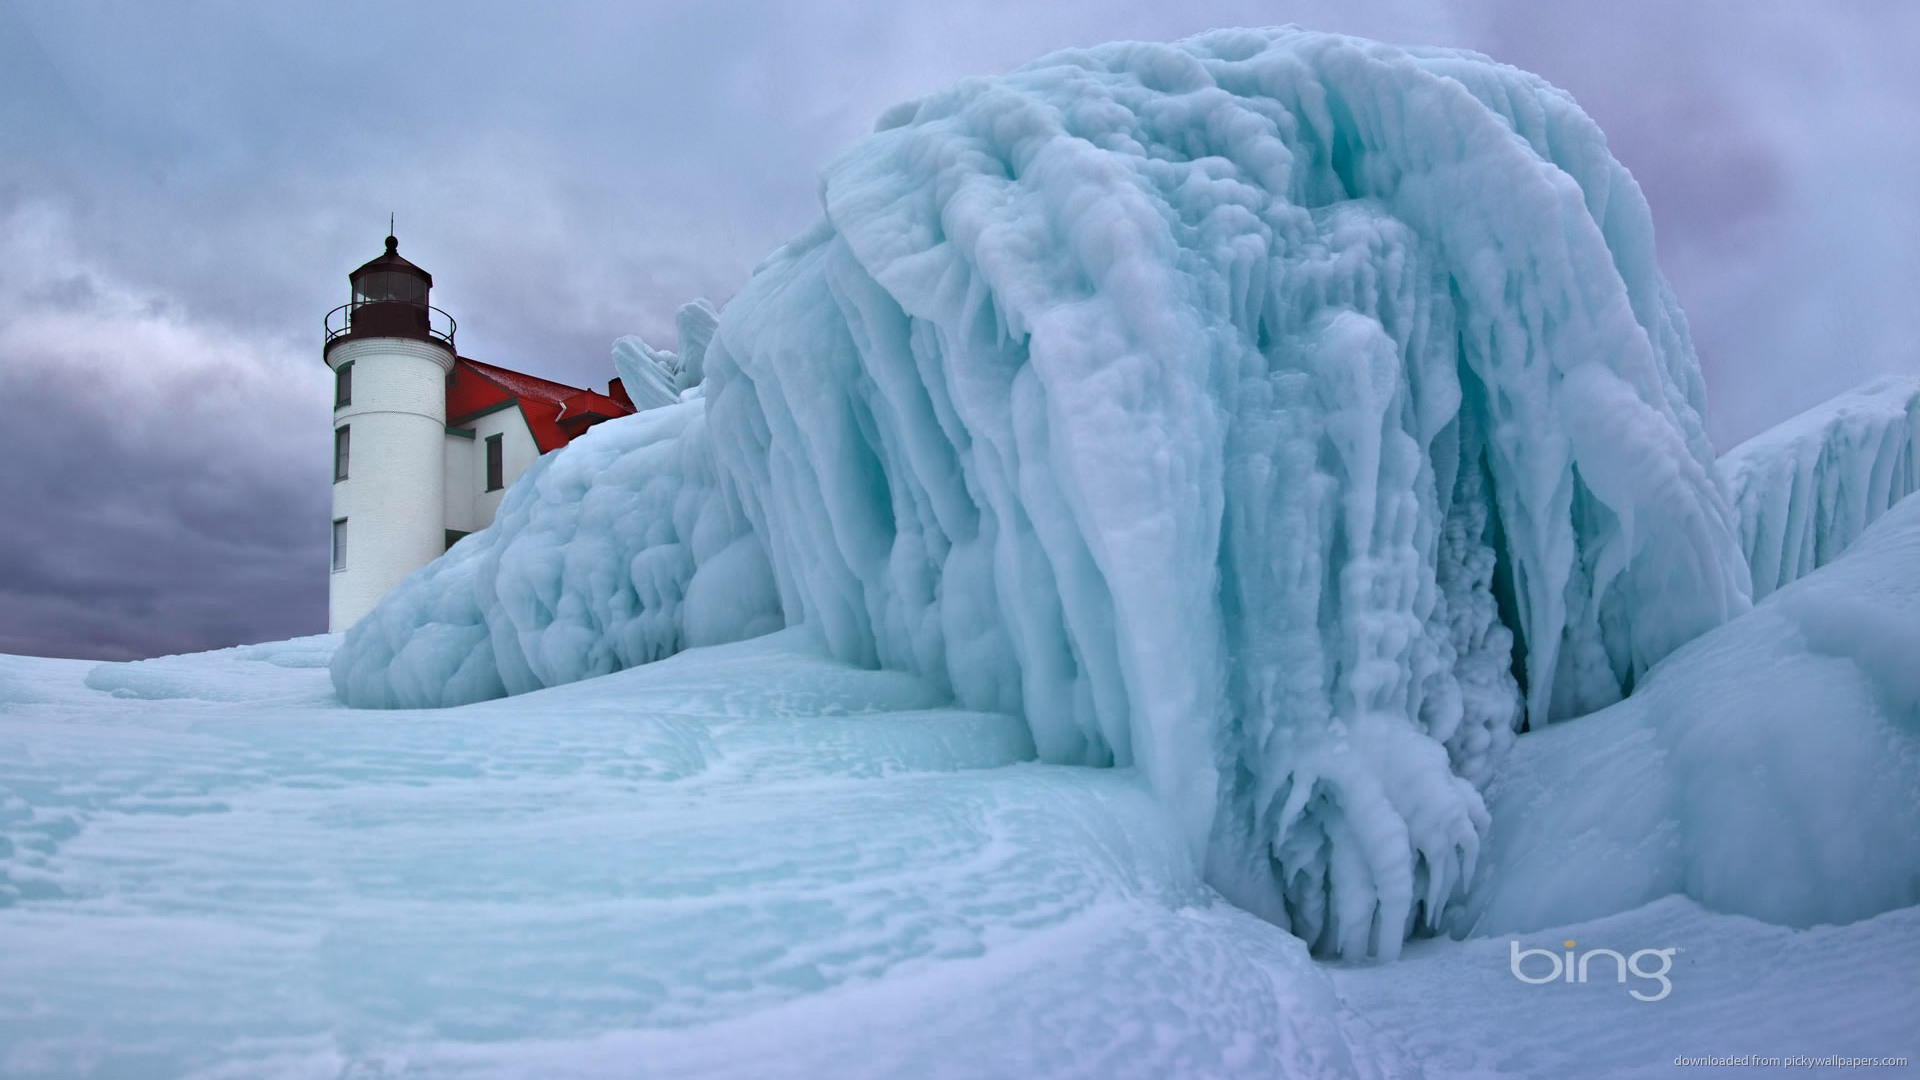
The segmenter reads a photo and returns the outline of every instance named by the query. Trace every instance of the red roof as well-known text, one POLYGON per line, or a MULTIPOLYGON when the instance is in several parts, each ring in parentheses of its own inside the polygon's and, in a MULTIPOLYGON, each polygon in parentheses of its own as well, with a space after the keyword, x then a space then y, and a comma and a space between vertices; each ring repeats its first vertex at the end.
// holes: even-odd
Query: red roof
POLYGON ((595 424, 636 412, 617 379, 609 386, 610 396, 458 356, 447 388, 446 405, 449 426, 464 427, 464 422, 509 403, 518 405, 542 454, 558 449, 595 424))

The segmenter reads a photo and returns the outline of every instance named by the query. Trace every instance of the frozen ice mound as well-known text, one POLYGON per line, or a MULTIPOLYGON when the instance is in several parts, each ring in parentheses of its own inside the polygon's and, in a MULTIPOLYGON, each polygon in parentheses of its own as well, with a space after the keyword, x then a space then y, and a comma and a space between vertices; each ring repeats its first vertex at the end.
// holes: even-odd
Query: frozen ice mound
POLYGON ((1485 817, 1476 791, 1522 712, 1515 654, 1536 723, 1615 702, 1653 661, 1748 605, 1735 523, 1700 427, 1700 383, 1682 323, 1655 268, 1644 201, 1593 125, 1565 96, 1528 75, 1459 53, 1411 53, 1324 35, 1278 31, 1213 33, 1175 46, 1125 45, 1059 54, 1000 80, 972 81, 896 111, 826 173, 824 224, 774 257, 725 315, 705 361, 714 445, 772 559, 787 618, 819 627, 841 657, 928 674, 973 707, 1023 710, 1044 761, 1139 765, 1226 894, 1333 953, 1391 952, 1416 922, 1433 918, 1472 864, 1485 817))
POLYGON ((913 673, 970 709, 1023 714, 1042 761, 1137 767, 1216 888, 1330 953, 1391 955, 1470 878, 1488 819, 1479 793, 1524 715, 1537 726, 1613 704, 1670 651, 1750 607, 1739 529, 1703 433, 1703 387, 1682 318, 1656 267, 1647 204, 1589 117, 1543 80, 1480 57, 1289 30, 1217 31, 1172 45, 1122 44, 1058 53, 1001 78, 974 79, 892 110, 823 177, 824 221, 767 260, 698 353, 702 397, 606 425, 527 473, 495 524, 404 585, 346 639, 333 671, 351 705, 444 705, 581 678, 784 624, 808 626, 843 661, 913 673))
POLYGON ((1751 568, 1754 597, 1761 598, 1834 559, 1888 508, 1920 488, 1920 463, 1916 463, 1916 447, 1920 445, 1920 377, 1887 377, 1842 395, 1756 436, 1725 454, 1718 462, 1739 512, 1744 548, 1751 568))
POLYGON ((1488 935, 1521 932, 1622 911, 1679 892, 1711 909, 1796 927, 1853 921, 1920 902, 1920 582, 1920 495, 1890 509, 1835 561, 1775 591, 1749 613, 1688 644, 1656 668, 1631 698, 1609 709, 1522 738, 1488 792, 1493 821, 1477 883, 1456 928, 1488 935))
POLYGON ((383 708, 444 707, 557 685, 661 659, 687 647, 739 640, 779 629, 783 624, 766 555, 735 500, 721 484, 708 443, 706 418, 698 401, 653 407, 625 421, 601 424, 559 452, 541 457, 508 491, 492 526, 461 540, 446 555, 410 577, 348 634, 331 667, 341 698, 357 706, 383 708))

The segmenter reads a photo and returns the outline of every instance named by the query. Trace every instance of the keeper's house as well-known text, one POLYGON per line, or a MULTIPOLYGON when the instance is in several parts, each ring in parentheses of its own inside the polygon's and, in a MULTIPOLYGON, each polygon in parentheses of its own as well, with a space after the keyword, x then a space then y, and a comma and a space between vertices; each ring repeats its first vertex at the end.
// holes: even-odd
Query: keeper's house
POLYGON ((505 489, 541 455, 557 449, 598 423, 636 411, 617 378, 604 395, 461 357, 456 350, 454 320, 429 303, 432 276, 399 255, 395 236, 387 236, 385 253, 350 273, 351 301, 328 314, 323 357, 335 375, 330 632, 344 631, 368 613, 389 590, 465 536, 492 523, 505 489))

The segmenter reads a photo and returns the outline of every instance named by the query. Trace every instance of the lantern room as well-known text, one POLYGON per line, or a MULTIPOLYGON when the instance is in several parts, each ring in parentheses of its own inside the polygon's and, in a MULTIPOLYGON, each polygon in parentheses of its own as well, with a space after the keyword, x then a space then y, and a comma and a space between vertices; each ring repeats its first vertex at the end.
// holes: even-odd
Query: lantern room
POLYGON ((344 340, 385 337, 435 341, 452 349, 455 324, 449 315, 429 305, 432 275, 400 255, 396 236, 387 236, 384 253, 350 273, 351 301, 329 313, 326 322, 326 350, 344 340))

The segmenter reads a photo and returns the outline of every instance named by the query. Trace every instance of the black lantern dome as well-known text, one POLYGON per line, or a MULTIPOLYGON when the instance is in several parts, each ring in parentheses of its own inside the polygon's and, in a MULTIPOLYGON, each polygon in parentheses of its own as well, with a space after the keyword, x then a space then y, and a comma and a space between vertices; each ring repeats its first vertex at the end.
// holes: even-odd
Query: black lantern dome
POLYGON ((430 274, 398 254, 396 237, 390 234, 385 241, 385 252, 349 274, 354 303, 374 301, 411 303, 426 307, 432 282, 430 274))
POLYGON ((429 305, 432 275, 398 254, 398 239, 390 234, 385 239, 385 252, 350 273, 351 302, 330 312, 326 321, 328 351, 338 342, 360 338, 393 337, 434 341, 453 349, 454 322, 446 313, 429 305))

